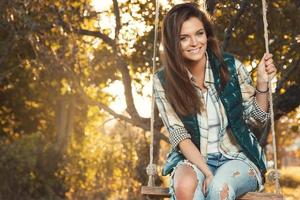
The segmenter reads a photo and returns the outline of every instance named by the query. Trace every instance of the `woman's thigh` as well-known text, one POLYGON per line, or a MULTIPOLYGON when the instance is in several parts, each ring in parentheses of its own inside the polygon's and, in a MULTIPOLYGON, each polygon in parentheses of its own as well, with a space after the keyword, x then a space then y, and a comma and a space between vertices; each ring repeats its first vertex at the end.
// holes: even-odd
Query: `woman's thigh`
POLYGON ((217 169, 214 178, 209 186, 209 191, 207 199, 211 199, 215 200, 220 199, 234 199, 238 197, 247 192, 254 191, 257 189, 258 184, 256 175, 254 169, 250 167, 247 163, 239 160, 230 160, 225 163, 217 169))

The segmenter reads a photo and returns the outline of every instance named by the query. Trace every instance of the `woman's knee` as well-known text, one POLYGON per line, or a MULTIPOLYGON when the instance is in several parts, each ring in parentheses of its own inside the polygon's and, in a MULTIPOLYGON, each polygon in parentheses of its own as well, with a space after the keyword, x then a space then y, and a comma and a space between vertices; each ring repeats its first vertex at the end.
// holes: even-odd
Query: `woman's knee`
POLYGON ((198 184, 198 182, 196 174, 192 168, 192 167, 185 165, 183 165, 178 167, 174 175, 174 187, 176 198, 177 200, 184 199, 193 199, 194 194, 198 184))

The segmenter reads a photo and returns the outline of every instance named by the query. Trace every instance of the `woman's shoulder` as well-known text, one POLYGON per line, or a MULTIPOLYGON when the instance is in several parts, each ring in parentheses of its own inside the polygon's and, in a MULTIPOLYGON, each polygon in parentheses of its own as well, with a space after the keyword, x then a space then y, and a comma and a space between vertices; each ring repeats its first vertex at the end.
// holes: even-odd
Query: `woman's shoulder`
POLYGON ((223 52, 223 54, 224 60, 235 59, 235 56, 231 53, 227 52, 223 52))
POLYGON ((230 66, 234 66, 236 70, 239 70, 242 66, 243 65, 241 61, 237 58, 237 56, 233 54, 228 52, 224 52, 223 54, 224 60, 226 63, 227 64, 233 64, 230 66))

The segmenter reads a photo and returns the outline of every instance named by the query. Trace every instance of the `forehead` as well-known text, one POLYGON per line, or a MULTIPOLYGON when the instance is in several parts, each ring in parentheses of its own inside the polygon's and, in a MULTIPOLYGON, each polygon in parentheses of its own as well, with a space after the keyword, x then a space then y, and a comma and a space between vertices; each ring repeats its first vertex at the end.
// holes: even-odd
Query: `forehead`
POLYGON ((203 23, 199 19, 195 17, 192 17, 187 20, 183 22, 180 32, 180 34, 190 34, 195 32, 199 30, 200 29, 204 29, 203 23))

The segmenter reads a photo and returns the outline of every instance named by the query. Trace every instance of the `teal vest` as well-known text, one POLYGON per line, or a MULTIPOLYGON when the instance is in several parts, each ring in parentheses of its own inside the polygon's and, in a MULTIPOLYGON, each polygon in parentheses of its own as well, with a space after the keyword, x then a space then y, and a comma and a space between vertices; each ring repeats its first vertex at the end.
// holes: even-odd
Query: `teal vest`
MULTIPOLYGON (((235 65, 235 60, 233 56, 224 52, 224 59, 230 73, 230 78, 228 82, 222 91, 221 91, 219 96, 222 102, 225 109, 228 120, 228 128, 230 128, 236 140, 246 155, 260 170, 263 176, 266 171, 266 166, 264 160, 263 152, 259 146, 259 143, 251 131, 243 118, 242 96, 235 65)), ((178 115, 192 138, 191 139, 198 149, 200 150, 200 131, 197 120, 197 114, 192 114, 194 115, 184 116, 178 115)), ((220 72, 220 64, 212 53, 208 52, 209 61, 213 71, 215 86, 216 89, 220 90, 221 85, 220 72)), ((163 175, 169 174, 177 163, 185 157, 179 153, 173 150, 168 156, 167 162, 163 170, 163 175)), ((163 86, 165 81, 164 74, 164 70, 161 70, 156 73, 163 86)))

